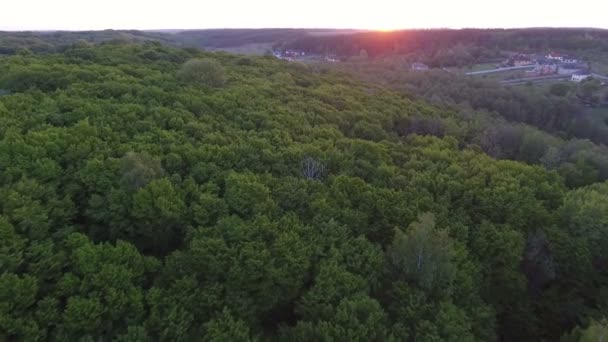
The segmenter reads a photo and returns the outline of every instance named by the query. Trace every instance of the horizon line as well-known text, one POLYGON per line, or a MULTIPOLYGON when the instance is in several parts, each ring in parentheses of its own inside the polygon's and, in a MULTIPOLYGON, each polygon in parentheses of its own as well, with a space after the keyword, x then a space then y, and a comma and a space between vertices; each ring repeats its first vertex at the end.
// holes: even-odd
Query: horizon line
POLYGON ((0 32, 14 32, 18 33, 23 32, 90 32, 113 31, 137 31, 146 32, 181 31, 179 32, 190 31, 232 30, 321 30, 344 31, 381 32, 415 31, 430 30, 522 30, 545 29, 597 30, 608 30, 608 28, 577 26, 531 26, 527 27, 457 27, 418 27, 406 28, 384 29, 362 28, 342 28, 320 27, 228 27, 206 28, 152 28, 148 29, 138 28, 114 28, 92 29, 24 29, 0 28, 0 32))

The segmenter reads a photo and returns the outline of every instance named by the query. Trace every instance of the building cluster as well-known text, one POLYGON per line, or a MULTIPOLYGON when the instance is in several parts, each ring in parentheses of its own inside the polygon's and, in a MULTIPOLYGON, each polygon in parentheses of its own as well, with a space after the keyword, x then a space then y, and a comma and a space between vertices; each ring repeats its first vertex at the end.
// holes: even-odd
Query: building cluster
POLYGON ((526 71, 526 76, 531 77, 545 76, 554 75, 571 76, 571 80, 575 82, 579 82, 591 76, 588 64, 580 59, 576 57, 555 52, 552 52, 545 55, 536 55, 517 53, 512 55, 501 64, 502 67, 532 67, 532 70, 526 71))
POLYGON ((285 60, 290 61, 295 61, 312 60, 329 62, 334 63, 342 61, 335 53, 329 53, 324 56, 320 55, 306 53, 305 51, 293 49, 289 49, 285 50, 275 49, 272 53, 274 57, 285 60))
POLYGON ((331 63, 340 62, 340 59, 336 56, 338 55, 333 54, 329 54, 325 56, 325 61, 326 61, 331 63))
POLYGON ((278 49, 273 51, 273 54, 275 58, 291 61, 304 58, 307 54, 303 51, 292 49, 282 50, 278 50, 278 49))

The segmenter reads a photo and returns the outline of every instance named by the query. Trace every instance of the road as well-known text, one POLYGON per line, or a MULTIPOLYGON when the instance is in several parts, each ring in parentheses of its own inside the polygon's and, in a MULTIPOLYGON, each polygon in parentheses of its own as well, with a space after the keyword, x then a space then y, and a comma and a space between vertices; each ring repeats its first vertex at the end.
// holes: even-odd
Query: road
MULTIPOLYGON (((572 77, 569 75, 553 75, 549 76, 530 77, 510 80, 504 80, 499 83, 506 85, 519 85, 529 83, 527 82, 536 83, 545 81, 565 79, 569 79, 572 77)), ((593 73, 592 76, 597 79, 605 81, 608 81, 608 77, 593 73)))
POLYGON ((496 73, 515 70, 521 70, 534 69, 535 65, 530 65, 528 66, 524 66, 512 67, 502 68, 487 70, 471 72, 466 73, 466 75, 480 75, 487 74, 496 73))
POLYGON ((601 80, 608 81, 608 77, 593 73, 592 74, 593 77, 601 80))
POLYGON ((501 81, 500 83, 504 85, 518 85, 525 84, 529 82, 534 83, 552 80, 568 79, 572 76, 568 75, 551 75, 549 76, 528 77, 519 79, 505 80, 501 81))

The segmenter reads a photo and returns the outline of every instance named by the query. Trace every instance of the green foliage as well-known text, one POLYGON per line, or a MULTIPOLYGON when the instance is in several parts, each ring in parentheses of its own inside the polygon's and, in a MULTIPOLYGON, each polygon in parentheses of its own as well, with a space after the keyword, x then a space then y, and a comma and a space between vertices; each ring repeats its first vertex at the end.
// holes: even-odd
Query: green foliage
MULTIPOLYGON (((475 78, 441 70, 433 70, 423 73, 394 71, 404 68, 402 57, 392 57, 371 62, 333 63, 330 68, 355 75, 367 81, 388 86, 410 98, 420 98, 443 108, 441 112, 422 110, 413 117, 399 119, 394 122, 393 130, 403 136, 414 134, 439 136, 453 135, 459 139, 460 144, 478 145, 484 152, 498 159, 518 160, 556 170, 566 178, 566 184, 570 187, 579 187, 608 179, 608 138, 608 127, 586 108, 588 104, 597 104, 603 95, 597 81, 584 82, 575 88, 565 83, 559 83, 550 88, 542 87, 523 89, 519 87, 505 86, 496 81, 475 78)), ((357 123, 361 138, 383 137, 369 132, 365 124, 357 123)))
POLYGON ((229 208, 234 212, 244 217, 251 217, 258 213, 266 212, 275 206, 270 196, 270 190, 263 184, 258 181, 255 176, 246 174, 240 174, 232 173, 226 179, 225 200, 229 208))
POLYGON ((326 320, 321 319, 315 322, 300 321, 295 328, 281 330, 281 340, 288 341, 308 341, 312 340, 325 341, 380 341, 393 340, 393 337, 387 333, 387 320, 386 315, 383 311, 378 302, 368 297, 358 297, 351 300, 345 299, 341 301, 337 307, 334 315, 330 318, 326 320))
POLYGON ((231 341, 240 342, 253 341, 256 339, 250 338, 249 328, 247 326, 243 321, 234 319, 230 313, 230 312, 225 309, 215 318, 205 324, 205 341, 231 341))
POLYGON ((173 185, 168 179, 164 178, 150 183, 136 192, 133 197, 133 202, 132 215, 135 220, 134 222, 135 230, 131 232, 130 240, 145 250, 149 249, 164 253, 180 245, 184 233, 184 229, 182 220, 186 209, 182 194, 173 185))
POLYGON ((299 302, 296 311, 303 319, 307 320, 328 319, 334 316, 336 308, 342 299, 354 297, 368 293, 369 289, 364 278, 353 274, 341 268, 335 263, 321 264, 319 273, 315 278, 315 284, 302 297, 299 302))
POLYGON ((0 215, 0 268, 7 272, 15 272, 23 264, 23 253, 26 243, 25 239, 21 238, 21 236, 15 232, 14 227, 2 217, 0 215))
MULTIPOLYGON (((605 183, 570 191, 566 189, 608 178, 608 168, 597 146, 585 141, 562 141, 526 126, 483 121, 481 112, 470 118, 401 96, 390 89, 330 71, 261 57, 244 57, 172 48, 155 43, 129 44, 135 32, 112 43, 67 45, 58 54, 27 40, 32 52, 0 58, 1 88, 10 90, 0 97, 0 340, 113 340, 122 341, 263 340, 330 341, 553 340, 596 317, 607 307, 606 230, 607 192, 605 183)), ((453 52, 468 58, 460 47, 453 52)))
POLYGON ((584 342, 601 341, 605 339, 608 335, 608 323, 605 318, 601 321, 593 321, 588 328, 582 331, 581 334, 580 342, 584 342))
POLYGON ((454 267, 451 261, 453 252, 451 239, 445 230, 435 230, 435 218, 430 212, 418 216, 418 221, 411 224, 408 228, 407 233, 398 232, 389 251, 389 261, 394 272, 397 277, 416 285, 426 291, 445 290, 450 288, 454 274, 454 267))
POLYGON ((608 242, 608 217, 606 214, 608 211, 608 183, 599 183, 588 187, 576 190, 571 192, 565 197, 564 202, 558 213, 562 225, 567 231, 572 238, 581 240, 586 244, 593 259, 595 266, 600 268, 604 271, 608 271, 607 265, 608 259, 605 246, 608 242))
POLYGON ((152 157, 145 153, 140 153, 128 152, 122 159, 122 176, 121 180, 126 186, 134 189, 138 189, 147 184, 151 181, 160 177, 165 173, 161 165, 160 160, 152 158, 152 157))
POLYGON ((21 277, 12 273, 4 272, 0 277, 0 335, 3 339, 20 338, 34 340, 42 338, 45 335, 40 330, 31 308, 35 306, 38 289, 37 279, 28 275, 21 277))
POLYGON ((561 97, 565 96, 569 93, 571 88, 569 84, 565 83, 557 83, 550 86, 550 93, 556 96, 561 96, 561 97))
POLYGON ((226 80, 224 70, 219 62, 210 58, 205 58, 203 59, 193 59, 186 62, 180 69, 178 75, 179 78, 184 81, 200 84, 211 87, 217 87, 223 85, 226 80))

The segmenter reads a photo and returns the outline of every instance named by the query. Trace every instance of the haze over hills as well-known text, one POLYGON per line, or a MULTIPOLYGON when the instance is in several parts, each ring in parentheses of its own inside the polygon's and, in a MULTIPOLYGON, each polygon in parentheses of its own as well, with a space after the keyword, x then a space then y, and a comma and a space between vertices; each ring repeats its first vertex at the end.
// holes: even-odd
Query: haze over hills
POLYGON ((492 44, 499 48, 518 48, 517 44, 523 40, 523 46, 533 44, 540 48, 552 48, 551 43, 557 44, 556 48, 605 50, 605 40, 608 35, 608 30, 588 28, 532 28, 530 29, 463 29, 459 30, 437 29, 400 30, 387 32, 364 30, 322 29, 251 29, 155 30, 140 31, 136 30, 72 31, 56 31, 0 32, 1 45, 6 49, 11 41, 17 46, 17 40, 34 40, 38 37, 44 38, 44 43, 59 46, 66 46, 81 38, 93 42, 99 42, 112 39, 119 39, 136 41, 153 40, 185 47, 210 48, 233 48, 253 44, 267 44, 271 47, 281 45, 298 47, 316 52, 321 49, 346 54, 345 47, 351 55, 358 53, 360 49, 365 48, 376 54, 394 54, 400 51, 381 50, 364 44, 383 44, 393 50, 395 44, 407 45, 413 43, 411 49, 418 49, 421 41, 431 40, 430 44, 442 44, 447 47, 459 44, 492 44), (325 43, 329 44, 323 48, 319 46, 325 43), (538 44, 549 44, 544 47, 538 44))

